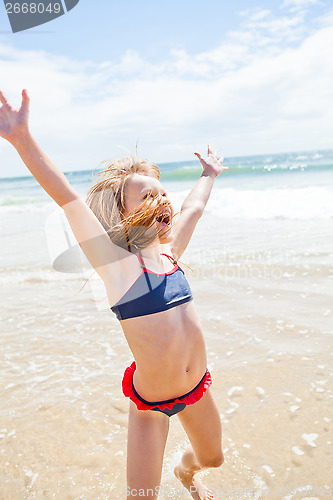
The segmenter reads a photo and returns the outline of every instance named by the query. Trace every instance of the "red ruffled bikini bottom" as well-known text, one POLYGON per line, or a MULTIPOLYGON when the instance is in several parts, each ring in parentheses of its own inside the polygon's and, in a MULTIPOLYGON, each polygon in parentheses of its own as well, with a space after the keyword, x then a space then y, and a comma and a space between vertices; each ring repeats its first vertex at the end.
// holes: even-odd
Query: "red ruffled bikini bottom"
POLYGON ((137 392, 134 387, 133 380, 134 373, 136 369, 136 364, 134 360, 131 365, 125 370, 122 382, 122 389, 125 396, 130 398, 136 405, 139 410, 149 410, 162 412, 169 416, 169 417, 183 410, 186 406, 198 402, 203 396, 206 391, 212 384, 212 380, 210 372, 207 370, 205 374, 197 386, 188 393, 182 396, 168 400, 163 401, 151 402, 144 400, 137 392))

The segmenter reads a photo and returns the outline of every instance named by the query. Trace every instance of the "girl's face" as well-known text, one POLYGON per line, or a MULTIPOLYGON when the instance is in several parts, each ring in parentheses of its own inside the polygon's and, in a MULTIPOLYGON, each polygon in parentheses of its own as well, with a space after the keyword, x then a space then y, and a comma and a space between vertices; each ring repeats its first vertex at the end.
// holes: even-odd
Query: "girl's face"
POLYGON ((128 178, 125 189, 125 210, 124 215, 125 217, 137 210, 142 204, 143 210, 148 207, 145 203, 149 202, 152 209, 153 209, 159 205, 161 209, 153 225, 158 234, 163 231, 164 235, 159 235, 160 242, 164 244, 172 241, 171 227, 171 220, 173 216, 173 209, 165 191, 160 181, 152 177, 135 173, 128 178))

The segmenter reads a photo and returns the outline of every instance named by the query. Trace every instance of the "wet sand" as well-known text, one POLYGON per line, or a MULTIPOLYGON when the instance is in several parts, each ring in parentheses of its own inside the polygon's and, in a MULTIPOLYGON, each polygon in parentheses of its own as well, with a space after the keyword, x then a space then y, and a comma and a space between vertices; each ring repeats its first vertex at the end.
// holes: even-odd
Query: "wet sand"
MULTIPOLYGON (((330 428, 332 420, 332 309, 333 279, 331 242, 333 234, 331 221, 285 221, 242 223, 231 227, 221 219, 218 233, 214 230, 216 219, 206 218, 202 222, 190 248, 182 259, 194 269, 187 271, 206 338, 208 365, 213 377, 212 389, 221 413, 225 462, 221 468, 204 473, 204 481, 215 493, 215 498, 330 498, 332 449, 330 428), (202 245, 210 238, 210 252, 202 245)), ((15 242, 4 240, 4 247, 7 253, 6 268, 2 262, 1 314, 0 496, 3 500, 40 499, 125 499, 126 477, 126 442, 128 402, 121 393, 121 376, 132 357, 118 324, 104 302, 94 303, 90 299, 103 298, 103 289, 93 292, 90 284, 78 295, 84 275, 63 275, 52 270, 47 262, 42 217, 28 240, 22 233, 15 242), (16 247, 21 239, 25 241, 25 249, 16 247)), ((160 499, 190 498, 173 475, 173 469, 189 442, 177 418, 173 416, 165 454, 160 499)))

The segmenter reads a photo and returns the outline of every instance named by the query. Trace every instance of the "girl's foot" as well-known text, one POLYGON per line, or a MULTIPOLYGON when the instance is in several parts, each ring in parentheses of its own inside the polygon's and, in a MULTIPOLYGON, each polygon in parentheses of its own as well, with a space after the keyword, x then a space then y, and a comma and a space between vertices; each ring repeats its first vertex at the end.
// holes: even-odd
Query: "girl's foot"
POLYGON ((181 464, 175 467, 174 472, 177 478, 190 493, 194 500, 214 500, 212 492, 202 484, 202 482, 196 477, 194 473, 187 471, 181 464))

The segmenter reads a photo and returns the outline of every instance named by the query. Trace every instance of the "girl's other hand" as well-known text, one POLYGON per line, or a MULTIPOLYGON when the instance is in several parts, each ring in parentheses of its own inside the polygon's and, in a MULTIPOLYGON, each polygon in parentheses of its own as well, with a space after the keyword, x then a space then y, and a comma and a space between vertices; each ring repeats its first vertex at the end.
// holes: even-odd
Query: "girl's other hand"
POLYGON ((19 111, 11 107, 3 93, 0 90, 0 100, 1 104, 0 111, 0 136, 12 143, 23 133, 28 130, 29 104, 29 99, 27 91, 25 88, 22 92, 22 102, 19 111))
POLYGON ((216 177, 223 171, 228 169, 228 167, 223 167, 222 165, 224 158, 222 157, 218 159, 217 156, 217 149, 213 152, 209 144, 208 147, 208 154, 207 158, 202 158, 202 156, 198 153, 194 153, 199 159, 203 167, 203 171, 209 175, 213 174, 215 178, 216 177))

